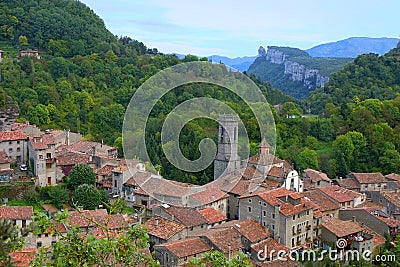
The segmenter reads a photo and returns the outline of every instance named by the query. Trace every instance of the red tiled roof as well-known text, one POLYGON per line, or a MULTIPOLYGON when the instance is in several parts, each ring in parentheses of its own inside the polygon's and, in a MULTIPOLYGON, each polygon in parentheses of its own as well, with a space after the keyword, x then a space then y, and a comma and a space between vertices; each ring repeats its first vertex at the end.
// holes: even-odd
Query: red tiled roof
POLYGON ((116 214, 108 215, 107 210, 105 209, 99 209, 95 210, 72 211, 68 214, 72 215, 66 220, 70 226, 87 227, 97 227, 96 221, 98 224, 107 225, 111 229, 119 229, 124 228, 128 226, 126 222, 121 214, 116 214))
POLYGON ((1 131, 0 134, 0 142, 7 141, 25 140, 27 140, 28 136, 24 133, 21 131, 1 131))
POLYGON ((301 212, 313 208, 313 204, 306 200, 304 198, 301 194, 288 190, 282 187, 276 189, 258 192, 246 196, 238 197, 241 198, 245 198, 253 196, 258 196, 270 205, 274 206, 278 204, 280 205, 280 211, 285 217, 290 216, 301 212), (290 197, 296 199, 300 198, 300 203, 297 205, 293 205, 288 202, 285 202, 278 198, 285 196, 290 197))
POLYGON ((56 165, 58 166, 75 165, 79 163, 90 163, 90 156, 86 154, 69 151, 65 153, 64 153, 61 155, 56 156, 56 165))
POLYGON ((386 178, 390 180, 396 181, 400 181, 400 174, 392 173, 384 176, 386 177, 386 178))
POLYGON ((0 206, 0 218, 2 218, 14 220, 24 219, 25 220, 31 220, 34 215, 33 208, 32 206, 0 206))
POLYGON ((344 179, 337 179, 336 181, 338 184, 340 186, 351 190, 356 189, 360 189, 360 187, 355 180, 356 179, 351 178, 348 178, 344 179))
POLYGON ((192 208, 182 207, 172 206, 170 206, 167 208, 162 207, 166 212, 172 216, 177 220, 187 227, 191 227, 207 223, 207 220, 196 210, 192 208))
POLYGON ((251 245, 252 250, 253 250, 257 252, 261 250, 265 250, 265 248, 269 249, 271 251, 266 251, 267 255, 264 255, 269 257, 270 256, 269 253, 273 250, 275 250, 275 253, 272 253, 273 258, 275 258, 279 255, 277 255, 278 251, 289 251, 290 249, 281 243, 277 241, 272 238, 267 238, 263 240, 262 240, 259 242, 251 245))
POLYGON ((314 183, 322 180, 331 183, 332 181, 332 180, 328 178, 327 174, 324 173, 316 170, 310 169, 303 170, 307 179, 308 177, 314 183))
POLYGON ((112 170, 116 167, 111 165, 110 165, 106 165, 101 168, 96 170, 95 173, 98 175, 110 176, 112 174, 112 170))
POLYGON ((316 205, 317 205, 319 210, 322 212, 340 209, 340 206, 318 190, 313 190, 311 191, 303 192, 303 195, 316 205))
POLYGON ((210 240, 211 243, 219 250, 224 252, 233 251, 237 251, 241 250, 242 246, 241 238, 241 234, 236 228, 231 227, 227 228, 212 228, 202 232, 196 235, 198 236, 205 237, 210 240))
POLYGON ((400 227, 400 220, 398 220, 394 218, 388 218, 377 215, 375 215, 375 217, 382 221, 384 223, 388 226, 392 228, 396 228, 400 227))
POLYGON ((245 168, 245 169, 242 175, 243 178, 248 180, 256 177, 260 177, 262 176, 261 172, 260 172, 255 168, 257 167, 252 166, 245 168))
POLYGON ((180 240, 157 245, 154 247, 164 247, 179 258, 188 257, 188 256, 200 254, 211 250, 212 249, 205 241, 198 237, 194 237, 192 238, 188 238, 180 240))
POLYGON ((324 216, 322 220, 322 226, 335 235, 340 238, 340 237, 344 237, 349 235, 358 233, 363 231, 365 229, 358 222, 348 221, 344 221, 336 218, 325 216, 324 216))
POLYGON ((229 197, 229 195, 217 188, 215 188, 209 187, 202 191, 189 195, 189 198, 191 198, 198 202, 202 205, 206 205, 217 201, 229 197))
POLYGON ((354 177, 360 184, 365 184, 382 183, 386 182, 385 178, 380 172, 370 173, 354 173, 354 172, 349 174, 350 177, 354 177))
POLYGON ((25 266, 29 266, 31 262, 35 257, 37 252, 38 252, 38 249, 34 248, 25 248, 20 251, 11 252, 10 255, 13 259, 15 263, 16 266, 20 267, 25 266))
POLYGON ((348 201, 352 201, 357 197, 362 196, 362 194, 356 192, 336 185, 333 185, 325 187, 316 189, 319 190, 330 197, 336 201, 340 203, 343 203, 348 201))
POLYGON ((0 150, 0 164, 9 163, 13 162, 12 161, 12 160, 7 154, 5 151, 6 150, 0 150))
POLYGON ((53 145, 55 144, 55 140, 53 135, 51 134, 42 134, 39 141, 38 137, 34 137, 29 139, 31 145, 34 150, 41 150, 46 149, 50 146, 48 145, 53 145))
POLYGON ((129 170, 129 167, 126 165, 122 165, 120 166, 115 167, 111 170, 113 171, 111 172, 122 173, 129 170))
POLYGON ((272 177, 281 178, 282 171, 282 167, 276 166, 271 166, 273 167, 269 170, 268 175, 268 176, 272 177))
POLYGON ((218 225, 214 227, 215 229, 230 228, 234 228, 243 236, 248 239, 251 243, 255 243, 260 241, 261 240, 268 238, 271 234, 270 232, 266 232, 263 226, 259 223, 253 219, 249 219, 247 220, 235 220, 231 221, 218 225))
POLYGON ((222 214, 218 211, 212 208, 205 208, 198 211, 207 221, 209 225, 216 223, 217 223, 228 220, 227 219, 227 217, 222 214))
POLYGON ((167 240, 185 229, 185 225, 181 223, 176 221, 172 221, 159 216, 154 216, 148 220, 143 224, 146 228, 146 232, 150 235, 152 235, 162 239, 167 240))
POLYGON ((393 204, 397 207, 399 208, 400 206, 400 192, 396 191, 383 191, 385 192, 381 192, 381 194, 385 199, 393 204))

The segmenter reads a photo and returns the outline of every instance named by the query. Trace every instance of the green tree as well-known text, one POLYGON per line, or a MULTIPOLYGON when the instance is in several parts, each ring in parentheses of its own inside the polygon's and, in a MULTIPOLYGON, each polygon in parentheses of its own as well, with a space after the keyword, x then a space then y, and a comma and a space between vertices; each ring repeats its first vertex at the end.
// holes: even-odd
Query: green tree
POLYGON ((302 115, 300 110, 299 109, 295 104, 296 103, 291 102, 287 102, 285 103, 284 103, 281 109, 281 115, 285 117, 286 116, 300 116, 302 115))
POLYGON ((308 148, 309 147, 306 147, 300 152, 296 158, 297 167, 301 170, 304 170, 308 168, 315 169, 319 170, 318 163, 318 155, 316 151, 308 148))
POLYGON ((105 191, 97 189, 92 185, 86 184, 82 184, 77 187, 73 195, 73 199, 72 200, 74 205, 77 206, 81 206, 85 209, 93 209, 98 208, 99 204, 103 204, 107 201, 108 197, 105 191))
POLYGON ((72 169, 69 176, 69 186, 75 189, 80 185, 84 184, 93 185, 95 185, 94 184, 96 180, 96 176, 92 168, 88 165, 84 163, 80 163, 76 165, 72 168, 72 169))
POLYGON ((52 202, 58 209, 62 209, 63 205, 64 204, 68 202, 69 198, 69 192, 65 186, 63 185, 59 185, 50 187, 51 188, 48 192, 49 197, 52 202))
POLYGON ((207 252, 203 254, 201 258, 196 258, 189 260, 187 267, 201 267, 205 266, 220 267, 249 267, 253 266, 247 255, 243 253, 239 253, 236 257, 229 259, 221 252, 216 250, 212 250, 214 251, 207 252))
POLYGON ((26 36, 22 35, 20 35, 18 39, 20 47, 23 49, 26 49, 28 46, 28 38, 26 36))

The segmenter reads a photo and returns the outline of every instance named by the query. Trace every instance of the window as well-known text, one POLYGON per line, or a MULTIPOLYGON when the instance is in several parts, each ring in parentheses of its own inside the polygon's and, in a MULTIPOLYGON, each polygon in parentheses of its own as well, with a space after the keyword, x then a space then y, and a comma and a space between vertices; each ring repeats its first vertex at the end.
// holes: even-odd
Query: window
POLYGON ((37 242, 37 248, 43 247, 42 246, 42 242, 37 242))
POLYGON ((45 233, 45 237, 48 237, 48 233, 45 233))
POLYGON ((20 147, 17 147, 16 151, 19 152, 20 152, 21 148, 20 150, 20 147))
POLYGON ((263 216, 265 217, 267 215, 265 210, 264 212, 263 210, 263 216))
POLYGON ((9 141, 9 145, 13 144, 12 143, 12 141, 9 141))
POLYGON ((251 213, 252 212, 252 208, 250 207, 248 207, 248 212, 251 213))
POLYGON ((252 201, 252 199, 248 199, 248 202, 251 203, 252 201))
POLYGON ((25 227, 26 225, 26 220, 22 220, 22 227, 25 227))
POLYGON ((47 159, 50 159, 51 157, 51 153, 47 153, 46 156, 47 159))
POLYGON ((20 141, 18 139, 17 144, 20 144, 20 141))
POLYGON ((11 148, 9 148, 9 152, 12 152, 14 150, 11 148))
POLYGON ((51 169, 52 168, 52 164, 50 163, 46 163, 46 167, 47 169, 51 169))
POLYGON ((39 155, 39 159, 43 159, 43 155, 39 155))
POLYGON ((275 215, 276 214, 272 213, 271 214, 272 219, 275 219, 275 215))
POLYGON ((53 184, 51 182, 51 177, 47 177, 47 181, 48 185, 49 185, 53 184))
POLYGON ((295 214, 293 217, 293 222, 295 219, 295 214))
POLYGON ((116 179, 115 181, 114 179, 114 187, 117 187, 117 183, 118 184, 116 179))

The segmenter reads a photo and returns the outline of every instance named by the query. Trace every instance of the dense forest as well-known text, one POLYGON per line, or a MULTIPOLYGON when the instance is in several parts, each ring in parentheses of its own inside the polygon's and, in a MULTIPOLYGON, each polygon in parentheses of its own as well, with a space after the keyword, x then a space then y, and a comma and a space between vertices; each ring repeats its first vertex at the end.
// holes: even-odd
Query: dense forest
MULTIPOLYGON (((87 140, 101 141, 118 147, 122 157, 122 141, 121 132, 125 110, 133 94, 148 78, 163 69, 183 62, 207 60, 193 55, 180 59, 174 55, 160 53, 156 48, 148 48, 141 42, 126 36, 116 37, 105 28, 103 21, 82 3, 72 0, 59 0, 49 1, 27 0, 23 1, 1 1, 0 6, 0 49, 5 51, 5 57, 0 65, 0 104, 4 103, 5 95, 9 95, 18 104, 20 111, 19 121, 23 122, 27 120, 43 129, 51 128, 64 129, 82 133, 87 140), (26 57, 18 59, 18 49, 40 49, 41 59, 26 57)), ((289 97, 253 76, 249 76, 259 87, 271 105, 282 104, 278 113, 273 108, 277 130, 277 156, 289 161, 297 169, 302 170, 309 167, 326 171, 330 177, 343 176, 350 171, 366 171, 399 172, 400 160, 400 99, 397 95, 400 87, 398 50, 393 50, 387 56, 362 55, 339 72, 333 74, 329 83, 301 102, 289 97), (310 111, 324 116, 304 115, 310 111), (294 118, 286 117, 294 114, 294 118)), ((251 153, 256 153, 260 138, 255 118, 244 102, 220 87, 209 85, 190 84, 176 89, 164 96, 154 108, 148 121, 146 132, 150 158, 166 178, 201 184, 212 179, 212 166, 202 173, 185 173, 171 166, 163 153, 160 140, 161 126, 167 114, 177 105, 188 99, 203 96, 221 100, 238 112, 249 134, 251 153)), ((205 136, 216 140, 216 122, 206 119, 196 119, 186 125, 180 135, 180 148, 190 160, 199 157, 198 144, 205 136)))

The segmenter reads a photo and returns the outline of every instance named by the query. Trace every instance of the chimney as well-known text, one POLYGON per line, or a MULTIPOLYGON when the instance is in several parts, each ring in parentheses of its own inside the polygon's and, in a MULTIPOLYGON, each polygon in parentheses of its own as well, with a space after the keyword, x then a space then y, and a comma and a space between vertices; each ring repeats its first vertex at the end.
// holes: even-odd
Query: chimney
POLYGON ((356 222, 356 217, 354 216, 352 216, 352 221, 355 222, 356 222))
POLYGON ((70 131, 71 130, 67 129, 65 131, 65 145, 69 146, 70 144, 70 131))
POLYGON ((160 220, 156 219, 154 221, 154 226, 158 226, 159 221, 160 220))

